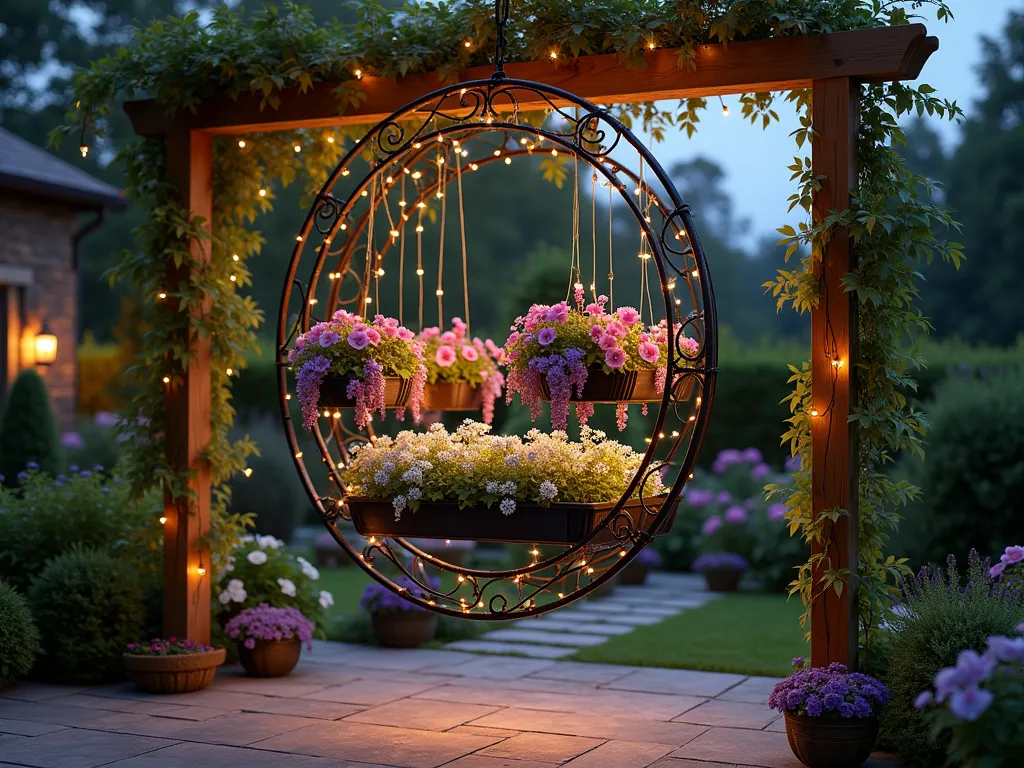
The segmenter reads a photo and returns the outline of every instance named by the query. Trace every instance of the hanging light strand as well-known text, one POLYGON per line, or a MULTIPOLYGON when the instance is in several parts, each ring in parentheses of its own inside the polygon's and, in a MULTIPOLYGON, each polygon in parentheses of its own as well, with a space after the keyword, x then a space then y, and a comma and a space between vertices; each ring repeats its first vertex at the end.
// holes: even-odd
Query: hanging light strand
POLYGON ((613 197, 614 195, 613 184, 609 182, 608 187, 608 260, 609 265, 608 278, 609 283, 608 302, 608 312, 614 311, 614 280, 613 257, 613 222, 614 216, 613 197))
POLYGON ((596 276, 597 262, 596 219, 596 190, 598 178, 596 172, 592 174, 591 206, 592 222, 592 264, 590 290, 593 300, 596 301, 597 293, 597 280, 596 276))
MULTIPOLYGON (((398 310, 399 324, 404 326, 404 274, 405 244, 406 240, 405 235, 406 230, 405 223, 407 217, 404 206, 400 212, 402 219, 400 230, 399 251, 399 305, 398 310)), ((406 175, 402 173, 400 188, 401 200, 405 202, 406 182, 406 175)))
POLYGON ((464 315, 463 319, 466 325, 466 335, 471 337, 470 324, 470 311, 468 281, 468 262, 463 193, 461 165, 461 153, 456 149, 455 153, 458 194, 458 202, 460 226, 463 281, 464 305, 464 315))
POLYGON ((443 156, 440 150, 437 155, 439 187, 437 195, 440 199, 440 221, 439 248, 436 292, 438 311, 438 327, 442 327, 444 323, 443 304, 443 273, 446 220, 446 174, 444 170, 444 163, 447 147, 443 156))
MULTIPOLYGON (((374 267, 373 250, 373 241, 375 226, 375 214, 376 206, 374 203, 376 196, 376 175, 371 182, 370 206, 368 212, 366 246, 365 257, 365 271, 366 277, 365 290, 368 294, 369 290, 369 281, 372 275, 375 281, 375 292, 377 292, 377 287, 374 267)), ((364 299, 364 306, 359 310, 365 314, 364 310, 369 301, 368 295, 364 299)), ((376 298, 379 298, 379 292, 376 298)))
POLYGON ((424 302, 424 272, 422 258, 422 248, 423 218, 425 207, 420 207, 418 210, 418 215, 416 231, 417 241, 417 261, 418 299, 418 328, 421 332, 423 328, 424 302))

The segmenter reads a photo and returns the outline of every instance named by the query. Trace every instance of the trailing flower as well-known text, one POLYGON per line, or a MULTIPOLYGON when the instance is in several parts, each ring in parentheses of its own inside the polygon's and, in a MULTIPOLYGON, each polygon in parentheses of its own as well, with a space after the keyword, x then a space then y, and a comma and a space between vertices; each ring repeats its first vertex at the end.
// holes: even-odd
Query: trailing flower
POLYGON ((505 352, 490 339, 482 340, 476 337, 469 339, 465 322, 454 316, 451 329, 443 332, 437 327, 426 328, 419 334, 419 339, 425 342, 424 355, 427 372, 427 384, 441 382, 466 382, 481 388, 483 423, 490 424, 493 419, 495 401, 501 394, 504 384, 504 377, 498 366, 504 362, 505 352))
POLYGON ((832 663, 826 668, 810 668, 802 657, 793 659, 793 666, 798 670, 784 680, 776 684, 769 698, 769 707, 790 715, 829 719, 869 718, 877 714, 878 709, 889 700, 889 692, 885 685, 870 675, 849 672, 844 664, 832 663))
MULTIPOLYGON (((440 424, 433 424, 425 434, 402 430, 395 438, 385 436, 353 449, 353 457, 343 472, 343 482, 351 495, 392 499, 397 520, 405 509, 416 511, 423 501, 457 500, 461 508, 497 505, 505 515, 513 514, 517 502, 536 503, 546 507, 555 502, 600 503, 620 499, 644 458, 623 444, 607 439, 605 433, 583 426, 580 443, 570 442, 564 432, 545 434, 533 429, 524 437, 491 435, 489 426, 468 419, 452 434, 440 424)), ((642 489, 644 497, 658 495, 663 491, 659 472, 653 472, 642 489)))
MULTIPOLYGON (((419 421, 427 370, 424 364, 423 342, 416 340, 413 332, 400 325, 396 319, 377 314, 369 324, 359 315, 339 309, 329 321, 320 322, 298 337, 287 357, 297 375, 297 394, 302 408, 303 424, 308 432, 314 428, 318 416, 321 383, 328 374, 347 377, 347 396, 355 400, 355 420, 358 427, 364 428, 375 410, 386 417, 385 377, 399 377, 413 380, 409 404, 415 421, 419 421)), ((403 420, 405 407, 396 410, 397 419, 403 420)))
POLYGON ((135 656, 173 656, 205 653, 216 650, 213 646, 198 644, 186 639, 182 640, 175 637, 171 637, 166 639, 154 638, 147 643, 134 642, 127 645, 126 653, 135 656))
POLYGON ((281 608, 261 604, 258 606, 246 609, 230 620, 225 628, 225 632, 229 638, 240 641, 248 649, 254 648, 257 641, 277 641, 297 638, 311 650, 314 628, 314 624, 295 608, 291 607, 281 608))
MULTIPOLYGON (((606 312, 607 297, 602 295, 594 302, 585 305, 582 291, 577 289, 574 308, 564 301, 554 305, 534 304, 525 315, 516 318, 505 346, 509 374, 506 398, 508 403, 518 391, 523 404, 528 405, 533 420, 540 414, 545 400, 544 384, 550 396, 552 427, 559 430, 566 429, 572 391, 581 398, 590 371, 600 370, 606 373, 652 370, 658 372, 657 387, 659 393, 664 391, 667 360, 667 328, 664 321, 658 325, 644 325, 637 310, 625 306, 611 313, 606 312)), ((575 412, 581 424, 586 424, 593 412, 593 403, 579 402, 575 412)), ((617 420, 620 431, 625 428, 627 417, 626 403, 618 403, 617 420)), ((700 347, 694 339, 684 338, 681 343, 687 351, 695 353, 700 347)))

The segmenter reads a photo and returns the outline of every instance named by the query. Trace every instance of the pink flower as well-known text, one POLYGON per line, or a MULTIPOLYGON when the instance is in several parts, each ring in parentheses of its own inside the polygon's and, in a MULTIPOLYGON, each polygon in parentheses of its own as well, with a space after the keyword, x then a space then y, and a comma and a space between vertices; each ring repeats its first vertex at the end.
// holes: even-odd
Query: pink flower
POLYGON ((999 562, 990 568, 990 577, 994 579, 1000 577, 1004 571, 1006 567, 1006 562, 999 562))
POLYGON ((1009 564, 1014 564, 1024 560, 1024 547, 1017 545, 1015 546, 1007 546, 1004 553, 1000 558, 1002 562, 1009 564))
POLYGON ((585 312, 593 316, 599 316, 604 314, 603 306, 597 303, 590 303, 585 308, 585 312))
POLYGON ((452 366, 456 361, 457 357, 454 348, 448 345, 442 345, 437 350, 435 356, 435 361, 438 366, 446 368, 452 366))
POLYGON ((600 347, 604 352, 618 347, 618 339, 609 334, 603 334, 598 341, 600 347))
POLYGON ((680 347, 687 352, 691 354, 695 354, 699 350, 700 346, 698 341, 689 337, 683 337, 679 342, 680 347))
POLYGON ((512 332, 508 338, 506 342, 506 346, 511 346, 515 344, 519 339, 521 335, 517 332, 512 332))
POLYGON ((644 341, 639 346, 638 351, 641 358, 647 362, 654 363, 660 358, 660 351, 657 345, 649 341, 644 341))
POLYGON ((461 349, 461 353, 464 359, 471 362, 477 361, 479 358, 479 354, 475 347, 470 345, 463 345, 461 349))
POLYGON ((706 520, 705 520, 702 526, 702 533, 706 536, 710 536, 717 532, 721 528, 722 524, 721 518, 717 515, 713 515, 706 520))
POLYGON ((620 348, 614 348, 606 351, 605 361, 608 366, 612 368, 618 368, 622 367, 626 359, 626 352, 620 348))
POLYGON ((376 329, 372 328, 367 328, 365 333, 371 345, 376 346, 380 343, 381 339, 380 333, 376 329))
POLYGON ((404 327, 397 328, 397 334, 398 338, 404 341, 411 341, 414 337, 414 333, 408 329, 404 327))
POLYGON ((603 329, 599 324, 594 324, 591 328, 589 332, 590 336, 595 342, 599 342, 600 338, 604 333, 603 329))
POLYGON ((544 321, 554 321, 560 323, 564 323, 568 320, 569 308, 567 303, 563 301, 551 307, 544 313, 544 321))
POLYGON ((610 322, 606 328, 605 332, 617 338, 621 338, 625 336, 627 332, 625 327, 621 323, 615 322, 610 322))
POLYGON ((617 314, 620 321, 627 326, 632 326, 640 321, 640 315, 633 307, 623 307, 618 310, 617 314))
POLYGON ((439 328, 435 327, 429 327, 422 330, 420 334, 420 338, 427 340, 439 336, 441 332, 439 328))
POLYGON ((552 343, 555 339, 557 334, 554 328, 548 327, 540 330, 537 336, 537 340, 542 346, 546 346, 552 343))
POLYGON ((446 331, 440 335, 440 340, 445 344, 453 344, 457 341, 457 337, 455 333, 451 331, 446 331))
POLYGON ((366 331, 362 330, 351 331, 348 337, 348 344, 355 349, 360 350, 365 348, 369 342, 369 338, 366 331))

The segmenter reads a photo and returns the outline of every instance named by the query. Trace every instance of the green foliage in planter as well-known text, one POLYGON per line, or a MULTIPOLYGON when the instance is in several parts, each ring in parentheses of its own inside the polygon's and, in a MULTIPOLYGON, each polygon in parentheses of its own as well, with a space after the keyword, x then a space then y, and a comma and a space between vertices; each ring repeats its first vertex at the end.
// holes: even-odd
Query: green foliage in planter
POLYGON ((922 491, 921 500, 908 510, 905 535, 900 538, 912 563, 938 563, 949 551, 962 558, 971 547, 986 555, 994 555, 1019 538, 1024 511, 1024 369, 1018 368, 986 379, 954 377, 941 387, 929 410, 931 425, 928 441, 928 456, 924 462, 909 457, 901 469, 922 491))
POLYGON ((112 681, 122 677, 122 654, 128 643, 138 640, 145 623, 143 593, 136 573, 124 562, 106 553, 76 547, 70 551, 52 560, 33 584, 29 592, 30 605, 42 638, 43 661, 37 667, 38 676, 54 682, 92 684, 112 681))
POLYGON ((1024 616, 1024 603, 1015 591, 1001 591, 993 585, 984 562, 973 551, 969 558, 967 572, 962 577, 953 556, 948 557, 946 569, 927 570, 905 583, 902 609, 889 617, 887 672, 883 675, 893 697, 882 715, 880 735, 883 743, 895 749, 903 761, 912 768, 932 768, 945 763, 945 740, 933 744, 929 738, 929 728, 913 705, 920 692, 933 688, 936 673, 942 668, 955 665, 958 653, 964 649, 985 650, 990 635, 1011 635, 1024 616))
POLYGON ((16 484, 17 475, 33 462, 44 472, 55 475, 61 470, 61 454, 57 430, 46 385, 41 376, 34 369, 27 369, 19 373, 7 396, 0 422, 0 472, 8 485, 16 484))
POLYGON ((24 596, 20 594, 7 582, 0 580, 0 687, 29 672, 39 649, 39 634, 24 596))
POLYGON ((80 471, 52 478, 39 472, 30 472, 17 492, 0 488, 0 532, 0 576, 23 590, 42 572, 48 561, 78 546, 105 552, 131 567, 137 582, 155 576, 162 563, 161 554, 162 529, 159 520, 161 505, 159 497, 151 493, 139 499, 133 496, 127 483, 120 482, 117 475, 108 479, 96 470, 84 468, 80 471))

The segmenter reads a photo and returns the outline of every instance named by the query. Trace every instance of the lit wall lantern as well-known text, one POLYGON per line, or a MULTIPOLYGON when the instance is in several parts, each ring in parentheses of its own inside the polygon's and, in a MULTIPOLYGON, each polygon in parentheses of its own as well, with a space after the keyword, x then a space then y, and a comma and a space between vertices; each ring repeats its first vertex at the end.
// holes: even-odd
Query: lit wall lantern
POLYGON ((51 332, 46 321, 44 320, 40 331, 36 335, 34 339, 34 356, 35 364, 46 366, 53 364, 56 358, 58 341, 56 335, 51 332))

